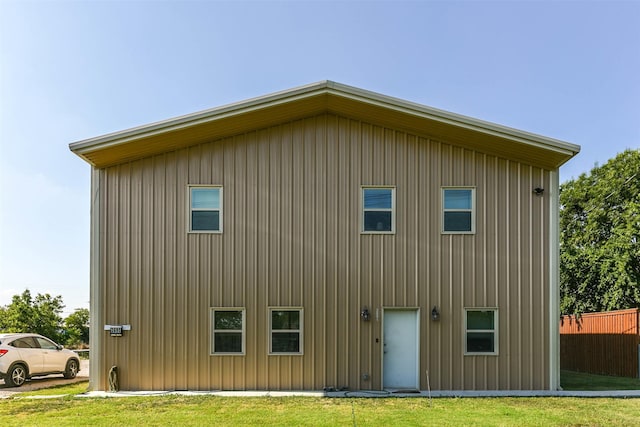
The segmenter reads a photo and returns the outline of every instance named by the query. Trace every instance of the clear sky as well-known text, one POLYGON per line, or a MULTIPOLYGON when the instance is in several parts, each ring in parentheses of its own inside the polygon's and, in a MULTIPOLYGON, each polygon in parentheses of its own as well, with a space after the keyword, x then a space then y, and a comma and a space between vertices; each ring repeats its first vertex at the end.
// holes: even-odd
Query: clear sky
POLYGON ((66 305, 65 316, 76 308, 89 306, 89 200, 90 167, 67 149, 72 142, 327 79, 577 144, 583 148, 579 155, 561 168, 561 181, 576 177, 627 148, 640 147, 640 1, 509 1, 319 2, 113 1, 58 1, 0 0, 0 305, 9 304, 11 296, 29 288, 31 292, 61 295, 66 305))

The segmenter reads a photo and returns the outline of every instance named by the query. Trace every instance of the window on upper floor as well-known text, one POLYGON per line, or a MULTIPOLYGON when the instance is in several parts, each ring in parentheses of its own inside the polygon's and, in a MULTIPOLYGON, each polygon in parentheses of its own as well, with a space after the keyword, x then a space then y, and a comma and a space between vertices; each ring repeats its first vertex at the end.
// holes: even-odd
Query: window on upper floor
POLYGON ((212 333, 211 348, 211 354, 218 355, 232 355, 237 354, 241 355, 245 353, 245 310, 242 308, 211 308, 212 333))
POLYGON ((189 216, 189 231, 203 233, 218 233, 222 232, 222 187, 218 186, 189 186, 190 203, 189 216))
POLYGON ((395 187, 362 187, 362 216, 361 220, 362 224, 361 233, 378 234, 387 234, 395 232, 395 187))
POLYGON ((278 354, 303 354, 303 310, 300 308, 290 309, 292 308, 272 308, 269 310, 270 316, 269 322, 270 330, 270 334, 269 353, 273 355, 278 354))
POLYGON ((467 308, 465 311, 465 355, 498 355, 498 311, 494 308, 467 308))
POLYGON ((470 234, 475 233, 475 189, 467 187, 447 187, 442 189, 442 232, 446 234, 470 234))

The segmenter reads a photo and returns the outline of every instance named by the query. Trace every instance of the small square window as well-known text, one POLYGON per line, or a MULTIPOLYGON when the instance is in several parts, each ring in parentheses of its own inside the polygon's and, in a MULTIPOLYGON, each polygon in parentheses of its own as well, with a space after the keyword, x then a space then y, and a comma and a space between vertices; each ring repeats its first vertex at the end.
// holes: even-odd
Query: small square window
POLYGON ((222 232, 222 187, 197 186, 190 186, 190 232, 222 232))
POLYGON ((395 228, 394 214, 395 200, 395 188, 387 187, 362 187, 362 232, 367 233, 393 233, 395 228))
POLYGON ((465 354, 471 355, 476 354, 498 354, 497 325, 497 309, 465 309, 465 354))
POLYGON ((270 310, 270 354, 302 354, 302 309, 278 309, 274 308, 270 310))
POLYGON ((443 215, 442 220, 442 227, 443 233, 454 234, 469 234, 475 232, 475 222, 474 205, 475 189, 471 188, 442 188, 443 215))
POLYGON ((212 333, 213 337, 212 342, 211 354, 244 354, 244 333, 245 313, 244 309, 228 308, 214 308, 212 311, 212 333))

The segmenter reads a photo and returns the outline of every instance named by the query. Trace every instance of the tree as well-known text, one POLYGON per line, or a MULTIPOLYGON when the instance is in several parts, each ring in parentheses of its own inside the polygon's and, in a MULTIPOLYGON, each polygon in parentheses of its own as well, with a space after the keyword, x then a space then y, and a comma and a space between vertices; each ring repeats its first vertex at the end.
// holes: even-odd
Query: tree
POLYGON ((560 189, 560 263, 561 313, 569 314, 640 307, 640 150, 625 150, 604 165, 594 167, 589 174, 583 174, 577 179, 566 182, 560 189))
POLYGON ((77 309, 64 320, 65 327, 66 345, 72 347, 78 347, 84 344, 89 344, 89 309, 77 309))
POLYGON ((0 307, 0 331, 5 331, 7 328, 7 311, 6 307, 0 307))
POLYGON ((49 337, 55 341, 59 341, 61 337, 62 325, 62 319, 60 315, 64 306, 61 296, 52 297, 48 294, 38 294, 34 300, 30 292, 27 288, 21 295, 14 295, 11 304, 3 308, 2 318, 4 319, 0 325, 2 332, 26 332, 37 333, 49 337))

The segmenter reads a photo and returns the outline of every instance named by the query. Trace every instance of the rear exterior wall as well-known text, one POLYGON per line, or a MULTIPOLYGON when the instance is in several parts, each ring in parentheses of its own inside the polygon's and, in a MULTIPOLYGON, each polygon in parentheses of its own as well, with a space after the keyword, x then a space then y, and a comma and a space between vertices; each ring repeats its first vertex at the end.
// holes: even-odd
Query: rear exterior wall
POLYGON ((550 188, 550 171, 465 149, 449 143, 328 114, 324 114, 95 171, 93 184, 100 202, 93 218, 99 222, 98 267, 92 298, 100 309, 93 317, 94 325, 131 324, 131 330, 116 338, 105 331, 96 358, 99 374, 93 388, 108 389, 106 374, 111 366, 118 365, 120 386, 123 390, 314 390, 330 387, 377 390, 382 387, 381 321, 375 314, 385 308, 419 308, 420 321, 420 387, 436 389, 450 390, 541 389, 549 388, 549 199, 532 193, 534 187, 550 188), (396 233, 389 235, 360 234, 360 190, 362 185, 388 185, 396 187, 396 233), (210 356, 210 307, 243 307, 246 311, 246 353, 242 356, 210 356), (304 355, 268 355, 268 307, 304 307, 304 355), (189 184, 223 185, 223 234, 188 234, 189 184), (441 186, 471 186, 476 188, 476 233, 471 235, 443 235, 441 231, 441 186), (494 356, 464 356, 464 307, 498 307, 499 354, 494 356), (373 317, 366 323, 359 316, 362 306, 368 306, 373 317), (432 322, 429 311, 437 304, 442 319, 432 322))

